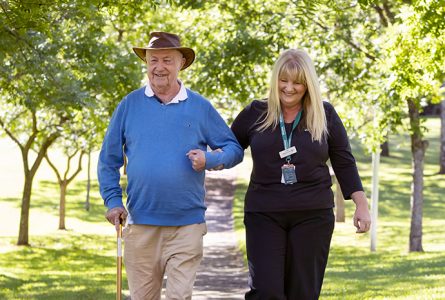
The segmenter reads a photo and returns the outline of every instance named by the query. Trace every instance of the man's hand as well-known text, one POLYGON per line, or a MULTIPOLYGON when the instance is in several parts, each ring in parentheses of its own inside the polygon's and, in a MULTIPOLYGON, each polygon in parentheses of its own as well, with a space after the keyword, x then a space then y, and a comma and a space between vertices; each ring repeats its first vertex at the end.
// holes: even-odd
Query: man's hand
POLYGON ((199 149, 194 149, 192 150, 191 150, 186 154, 191 162, 192 163, 192 167, 196 172, 204 171, 205 169, 206 160, 204 151, 203 151, 199 149))
POLYGON ((119 224, 125 224, 126 219, 128 214, 124 207, 116 207, 115 208, 109 209, 106 213, 105 217, 111 224, 115 225, 116 231, 120 230, 119 229, 119 224))

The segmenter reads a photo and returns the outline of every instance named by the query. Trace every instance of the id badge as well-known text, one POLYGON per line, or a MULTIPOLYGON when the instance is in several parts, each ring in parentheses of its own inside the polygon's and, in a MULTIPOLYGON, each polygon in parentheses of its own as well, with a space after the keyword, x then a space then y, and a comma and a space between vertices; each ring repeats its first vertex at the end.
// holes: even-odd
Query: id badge
POLYGON ((292 164, 286 164, 282 166, 282 177, 281 182, 285 184, 292 184, 297 182, 296 174, 295 170, 295 166, 292 164))
POLYGON ((293 146, 291 147, 279 152, 280 158, 284 158, 291 155, 296 153, 297 151, 295 146, 293 146))

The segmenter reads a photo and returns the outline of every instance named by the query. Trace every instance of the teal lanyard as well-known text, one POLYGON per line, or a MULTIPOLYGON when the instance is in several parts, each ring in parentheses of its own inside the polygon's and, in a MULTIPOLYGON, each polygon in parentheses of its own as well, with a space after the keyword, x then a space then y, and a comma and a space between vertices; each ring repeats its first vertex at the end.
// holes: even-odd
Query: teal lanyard
MULTIPOLYGON (((283 114, 281 112, 280 117, 280 125, 281 133, 285 149, 287 149, 291 147, 292 134, 294 130, 298 125, 300 121, 302 113, 302 109, 298 114, 293 123, 291 131, 289 135, 289 137, 287 137, 287 135, 284 122, 283 114)), ((291 157, 290 155, 286 157, 286 162, 289 163, 291 159, 291 157)))

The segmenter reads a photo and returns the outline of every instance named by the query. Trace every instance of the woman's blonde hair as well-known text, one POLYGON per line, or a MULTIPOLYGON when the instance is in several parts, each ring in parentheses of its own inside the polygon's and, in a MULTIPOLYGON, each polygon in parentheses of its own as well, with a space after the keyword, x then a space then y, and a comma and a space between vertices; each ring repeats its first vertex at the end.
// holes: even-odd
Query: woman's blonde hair
POLYGON ((279 94, 279 81, 282 77, 293 79, 298 82, 303 84, 308 88, 302 100, 306 126, 312 136, 312 140, 322 142, 323 138, 328 134, 325 112, 323 106, 318 79, 313 62, 305 51, 297 49, 290 49, 283 52, 278 59, 273 67, 268 98, 268 108, 265 117, 260 123, 262 123, 258 129, 259 131, 263 131, 269 127, 274 128, 278 125, 280 115, 282 111, 281 108, 279 94))

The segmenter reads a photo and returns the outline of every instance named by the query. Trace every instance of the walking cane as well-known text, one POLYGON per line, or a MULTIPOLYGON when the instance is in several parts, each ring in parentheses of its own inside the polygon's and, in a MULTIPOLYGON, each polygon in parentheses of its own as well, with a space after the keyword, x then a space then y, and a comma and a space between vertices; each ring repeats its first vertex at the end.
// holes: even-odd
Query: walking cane
POLYGON ((118 300, 122 300, 122 225, 121 222, 119 225, 119 229, 117 233, 117 273, 116 284, 117 288, 116 299, 118 300))

